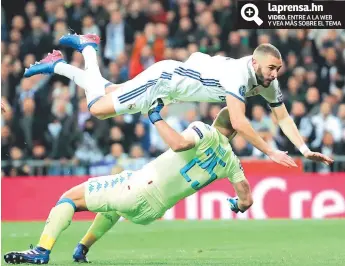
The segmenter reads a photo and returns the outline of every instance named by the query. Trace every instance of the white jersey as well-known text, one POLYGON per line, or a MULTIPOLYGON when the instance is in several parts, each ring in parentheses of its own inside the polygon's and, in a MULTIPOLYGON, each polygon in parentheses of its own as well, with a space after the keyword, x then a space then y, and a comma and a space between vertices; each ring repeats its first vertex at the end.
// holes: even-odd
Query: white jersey
POLYGON ((279 106, 284 101, 277 80, 272 81, 269 87, 265 88, 258 84, 252 64, 252 56, 246 56, 239 59, 234 59, 222 56, 211 56, 198 52, 192 54, 185 63, 172 60, 164 60, 154 64, 134 78, 112 93, 115 110, 117 114, 134 113, 140 112, 146 114, 154 101, 159 97, 163 100, 165 105, 175 102, 225 102, 226 95, 230 94, 244 102, 246 98, 256 95, 261 95, 272 107, 279 106))
POLYGON ((237 59, 221 56, 210 56, 199 52, 195 52, 181 66, 175 69, 172 80, 173 86, 177 86, 174 92, 176 96, 176 100, 185 101, 212 102, 218 102, 225 101, 225 95, 230 94, 244 102, 246 98, 256 95, 260 95, 266 99, 272 106, 282 104, 282 94, 280 91, 278 80, 274 80, 269 87, 265 88, 258 84, 252 64, 252 56, 248 56, 237 59))
POLYGON ((189 150, 181 152, 174 152, 170 149, 145 166, 135 174, 140 177, 135 182, 143 182, 143 184, 151 183, 149 186, 145 185, 146 195, 148 195, 147 200, 153 204, 158 201, 166 209, 168 209, 176 204, 180 200, 196 192, 216 180, 228 177, 230 181, 234 183, 239 182, 245 179, 242 167, 239 160, 235 154, 234 154, 227 138, 223 135, 215 128, 201 122, 193 122, 184 133, 193 134, 195 139, 196 146, 189 150))
POLYGON ((252 56, 248 56, 238 59, 234 59, 222 56, 211 56, 198 52, 191 55, 185 62, 181 62, 172 60, 164 60, 156 63, 147 69, 112 93, 115 110, 117 114, 132 113, 147 113, 151 105, 157 98, 161 98, 166 105, 178 101, 185 102, 189 101, 196 102, 225 102, 226 95, 230 94, 244 102, 246 98, 251 96, 260 95, 265 98, 272 107, 282 104, 283 100, 278 81, 276 80, 272 81, 269 87, 265 88, 258 84, 252 64, 252 56))

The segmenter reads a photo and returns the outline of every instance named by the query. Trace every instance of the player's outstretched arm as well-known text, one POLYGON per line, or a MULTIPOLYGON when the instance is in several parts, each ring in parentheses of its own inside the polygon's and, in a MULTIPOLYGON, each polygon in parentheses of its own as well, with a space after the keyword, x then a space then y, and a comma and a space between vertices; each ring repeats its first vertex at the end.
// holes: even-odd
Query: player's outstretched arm
POLYGON ((272 111, 276 118, 280 127, 284 133, 289 139, 299 150, 303 154, 305 158, 315 161, 322 162, 327 165, 333 163, 333 160, 329 157, 320 153, 311 151, 307 146, 304 141, 296 125, 293 120, 290 116, 284 104, 276 107, 272 107, 272 111))
POLYGON ((296 163, 292 159, 291 157, 287 155, 287 152, 276 150, 272 150, 268 144, 259 136, 253 128, 248 120, 245 115, 245 104, 232 95, 228 95, 226 98, 227 106, 229 113, 230 121, 234 130, 238 132, 238 134, 242 135, 245 139, 258 149, 264 153, 269 156, 270 159, 279 164, 283 165, 287 167, 297 167, 296 163))
POLYGON ((154 102, 150 109, 148 114, 150 120, 156 127, 159 133, 162 138, 168 145, 173 151, 178 152, 188 150, 195 146, 195 141, 193 136, 186 134, 187 135, 182 135, 175 130, 162 119, 160 115, 160 112, 164 106, 163 101, 159 99, 154 102))

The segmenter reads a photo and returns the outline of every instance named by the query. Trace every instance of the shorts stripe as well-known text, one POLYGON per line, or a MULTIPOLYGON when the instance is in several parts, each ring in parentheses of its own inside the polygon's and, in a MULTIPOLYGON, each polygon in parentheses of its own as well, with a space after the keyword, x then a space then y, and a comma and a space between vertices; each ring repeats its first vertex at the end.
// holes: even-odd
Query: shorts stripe
POLYGON ((209 86, 222 87, 219 83, 211 81, 204 80, 189 73, 181 73, 181 72, 176 70, 175 73, 176 73, 182 76, 189 77, 196 80, 201 82, 204 86, 209 86))
POLYGON ((120 96, 118 97, 120 98, 125 97, 125 96, 133 94, 133 92, 134 92, 144 87, 148 84, 154 82, 155 82, 159 79, 154 79, 156 80, 151 80, 147 81, 147 83, 135 89, 120 96))
POLYGON ((201 74, 198 72, 194 70, 190 69, 186 69, 182 67, 178 67, 180 68, 176 68, 182 71, 183 72, 189 72, 194 75, 201 79, 201 80, 208 81, 212 81, 218 83, 219 83, 219 80, 213 79, 205 79, 201 78, 201 74))
POLYGON ((181 67, 179 67, 175 69, 174 73, 175 73, 182 76, 189 77, 196 80, 200 81, 204 86, 209 86, 222 87, 220 84, 219 80, 213 79, 206 79, 202 78, 200 73, 196 71, 189 69, 185 69, 181 67))
POLYGON ((214 85, 218 85, 217 82, 209 80, 205 80, 188 72, 184 72, 186 73, 179 71, 181 70, 176 70, 175 73, 180 74, 178 75, 190 77, 199 81, 200 81, 207 86, 207 85, 209 86, 214 85))
POLYGON ((164 72, 163 71, 160 77, 160 78, 165 79, 171 80, 172 76, 172 74, 170 73, 164 72))
POLYGON ((184 74, 190 74, 188 75, 192 76, 197 79, 203 82, 207 82, 220 84, 219 81, 220 80, 212 79, 205 79, 201 77, 200 73, 194 71, 190 69, 185 69, 181 68, 179 69, 180 68, 176 69, 179 73, 184 74))
POLYGON ((158 79, 154 79, 156 80, 150 80, 145 84, 133 90, 118 97, 119 101, 121 104, 126 102, 144 93, 149 87, 154 85, 156 84, 158 79))

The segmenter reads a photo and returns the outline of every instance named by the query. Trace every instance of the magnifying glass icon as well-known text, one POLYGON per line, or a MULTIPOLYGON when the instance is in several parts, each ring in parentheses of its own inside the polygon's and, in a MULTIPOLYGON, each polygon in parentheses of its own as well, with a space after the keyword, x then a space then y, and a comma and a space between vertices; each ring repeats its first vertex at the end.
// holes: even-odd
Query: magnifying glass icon
POLYGON ((249 21, 253 21, 259 26, 264 22, 258 17, 259 13, 257 6, 251 3, 246 3, 241 9, 241 15, 244 20, 249 21))

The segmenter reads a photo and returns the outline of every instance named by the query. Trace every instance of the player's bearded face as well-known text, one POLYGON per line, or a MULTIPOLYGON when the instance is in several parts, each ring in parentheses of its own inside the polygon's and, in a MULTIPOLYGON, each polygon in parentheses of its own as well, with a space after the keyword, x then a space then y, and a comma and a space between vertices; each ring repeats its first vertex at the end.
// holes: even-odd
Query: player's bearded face
POLYGON ((265 87, 267 87, 269 85, 270 81, 269 82, 269 84, 268 82, 267 78, 266 80, 265 78, 262 71, 262 66, 259 65, 256 73, 257 78, 260 84, 261 84, 265 87), (268 85, 266 85, 267 83, 268 83, 268 85))
POLYGON ((257 77, 262 85, 265 87, 268 87, 273 80, 277 78, 277 74, 276 73, 272 73, 273 71, 268 67, 259 65, 257 72, 257 77))
POLYGON ((277 78, 279 69, 280 69, 281 65, 281 60, 271 56, 264 58, 258 65, 256 72, 256 75, 259 82, 262 86, 267 87, 269 86, 271 82, 277 78))

